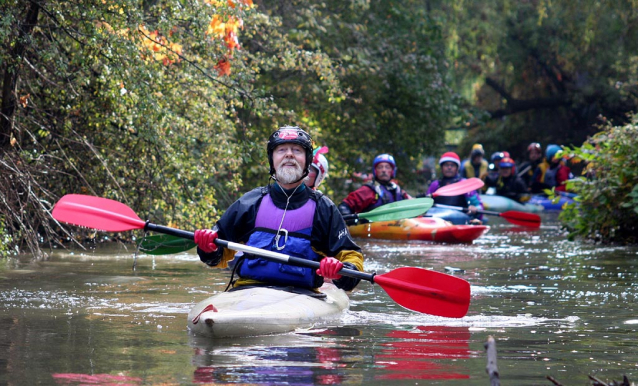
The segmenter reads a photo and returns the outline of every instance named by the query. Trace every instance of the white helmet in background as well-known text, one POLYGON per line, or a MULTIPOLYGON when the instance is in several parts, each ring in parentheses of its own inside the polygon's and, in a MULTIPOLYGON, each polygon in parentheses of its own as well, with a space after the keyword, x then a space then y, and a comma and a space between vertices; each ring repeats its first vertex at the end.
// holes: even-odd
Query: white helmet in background
POLYGON ((327 177, 329 168, 328 162, 326 158, 323 154, 328 152, 328 148, 324 146, 316 150, 315 150, 311 166, 316 169, 316 177, 314 185, 312 188, 317 188, 323 181, 327 177))

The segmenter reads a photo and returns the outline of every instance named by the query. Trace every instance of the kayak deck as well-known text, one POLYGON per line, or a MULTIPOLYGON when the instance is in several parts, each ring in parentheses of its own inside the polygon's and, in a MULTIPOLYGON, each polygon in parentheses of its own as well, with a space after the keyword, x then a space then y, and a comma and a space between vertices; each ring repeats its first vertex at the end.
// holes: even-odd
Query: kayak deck
POLYGON ((470 243, 477 238, 481 236, 489 230, 489 226, 479 225, 452 225, 441 218, 429 217, 419 217, 415 218, 405 219, 394 221, 383 221, 357 225, 349 227, 350 232, 353 237, 393 240, 414 240, 447 243, 470 243))
POLYGON ((199 303, 192 308, 188 316, 188 327, 192 334, 218 338, 265 335, 289 332, 299 328, 308 328, 318 324, 338 319, 343 311, 349 307, 349 299, 347 293, 330 283, 326 283, 319 290, 326 296, 322 299, 284 290, 265 287, 254 287, 233 291, 219 293, 199 303))
POLYGON ((545 211, 561 211, 566 204, 570 204, 574 202, 574 199, 568 195, 560 195, 558 202, 554 203, 552 199, 550 199, 546 196, 542 195, 535 195, 531 197, 529 204, 539 205, 543 206, 545 211))
POLYGON ((514 211, 518 211, 532 213, 538 213, 544 210, 543 206, 530 202, 523 204, 509 198, 503 196, 493 195, 486 195, 484 194, 479 196, 486 210, 499 212, 514 211))

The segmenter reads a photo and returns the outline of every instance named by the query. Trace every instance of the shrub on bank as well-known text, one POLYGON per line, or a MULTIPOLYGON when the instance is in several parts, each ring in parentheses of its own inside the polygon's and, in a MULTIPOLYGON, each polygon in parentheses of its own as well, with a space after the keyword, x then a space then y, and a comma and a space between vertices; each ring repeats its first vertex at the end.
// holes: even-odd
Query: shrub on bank
POLYGON ((570 232, 570 239, 581 237, 604 243, 616 242, 623 243, 638 243, 638 151, 638 115, 634 115, 629 124, 622 126, 613 126, 609 124, 600 132, 590 138, 581 147, 565 148, 565 152, 571 152, 570 156, 585 161, 586 165, 581 177, 571 180, 567 184, 567 189, 578 194, 576 203, 568 205, 559 216, 561 222, 570 232))

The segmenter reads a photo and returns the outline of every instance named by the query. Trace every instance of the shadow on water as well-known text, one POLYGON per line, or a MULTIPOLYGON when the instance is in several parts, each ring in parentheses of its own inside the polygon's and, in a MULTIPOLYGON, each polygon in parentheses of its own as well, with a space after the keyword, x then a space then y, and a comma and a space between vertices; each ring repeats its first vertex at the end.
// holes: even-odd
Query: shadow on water
POLYGON ((489 381, 485 371, 486 359, 483 345, 489 335, 496 337, 499 368, 503 384, 529 385, 548 384, 547 374, 566 384, 586 384, 588 373, 604 379, 638 378, 638 347, 635 343, 638 318, 636 310, 638 247, 605 247, 566 241, 553 215, 543 215, 543 226, 538 230, 522 229, 492 218, 490 231, 470 245, 453 245, 361 240, 366 256, 366 271, 386 272, 402 266, 417 266, 452 273, 471 282, 472 302, 467 317, 452 319, 419 314, 400 308, 378 287, 363 282, 351 296, 351 306, 338 325, 321 326, 288 334, 215 341, 190 335, 186 328, 186 317, 191 306, 225 287, 230 272, 205 268, 193 252, 167 256, 139 256, 136 271, 132 271, 133 253, 114 246, 86 252, 58 251, 49 260, 36 262, 27 256, 0 262, 0 384, 254 384, 325 385, 346 383, 371 385, 404 384, 486 385, 489 381))

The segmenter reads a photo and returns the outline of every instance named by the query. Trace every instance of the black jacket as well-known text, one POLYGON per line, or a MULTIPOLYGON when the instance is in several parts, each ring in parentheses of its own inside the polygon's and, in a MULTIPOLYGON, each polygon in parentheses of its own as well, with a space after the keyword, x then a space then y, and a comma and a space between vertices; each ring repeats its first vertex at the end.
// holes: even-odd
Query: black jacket
MULTIPOLYGON (((363 266, 363 258, 360 247, 352 240, 346 225, 335 204, 328 198, 319 192, 308 188, 304 185, 292 195, 288 206, 288 210, 298 209, 311 199, 317 203, 313 221, 313 228, 311 234, 311 245, 314 250, 327 256, 334 257, 342 261, 347 268, 362 270, 363 266)), ((275 184, 254 189, 247 193, 230 206, 214 227, 220 239, 234 242, 245 243, 254 229, 257 212, 262 199, 269 192, 274 204, 281 209, 285 209, 287 198, 280 186, 275 184)), ((205 253, 198 248, 198 253, 202 261, 211 266, 219 264, 225 249, 221 247, 214 253, 205 253)), ((343 276, 334 282, 336 286, 345 290, 352 290, 360 280, 343 276)), ((293 191, 286 192, 289 196, 293 191)))

